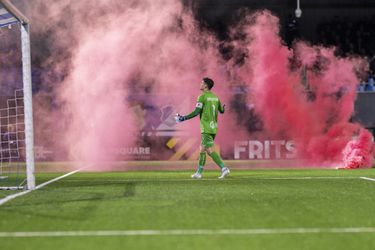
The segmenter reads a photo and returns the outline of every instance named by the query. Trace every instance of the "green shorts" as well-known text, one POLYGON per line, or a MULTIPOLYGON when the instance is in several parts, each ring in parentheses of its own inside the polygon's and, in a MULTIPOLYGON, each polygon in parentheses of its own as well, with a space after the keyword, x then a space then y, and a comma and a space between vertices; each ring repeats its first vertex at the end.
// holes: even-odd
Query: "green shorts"
POLYGON ((214 146, 214 140, 216 136, 216 134, 210 134, 202 133, 201 136, 201 145, 205 148, 209 148, 214 146))

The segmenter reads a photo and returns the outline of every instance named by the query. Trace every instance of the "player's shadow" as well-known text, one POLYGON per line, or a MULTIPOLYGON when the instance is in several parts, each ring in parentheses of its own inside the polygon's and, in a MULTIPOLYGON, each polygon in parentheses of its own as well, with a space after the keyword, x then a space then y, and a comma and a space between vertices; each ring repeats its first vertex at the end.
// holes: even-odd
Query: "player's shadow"
MULTIPOLYGON (((23 215, 26 213, 32 216, 54 219, 81 221, 88 220, 100 204, 100 201, 119 200, 121 199, 134 197, 136 193, 136 183, 132 182, 122 183, 124 187, 124 192, 115 192, 116 194, 109 192, 97 193, 99 192, 92 192, 81 194, 80 198, 73 199, 56 196, 53 200, 49 199, 41 201, 27 201, 27 202, 7 204, 6 206, 0 207, 0 211, 4 211, 4 212, 23 215), (62 215, 61 211, 61 207, 69 205, 69 203, 77 203, 75 212, 74 212, 69 215, 62 215), (38 212, 42 210, 34 209, 30 209, 30 207, 37 207, 40 206, 52 206, 49 210, 41 209, 47 212, 38 212)), ((40 192, 40 196, 48 196, 47 194, 43 194, 43 192, 55 192, 55 190, 37 190, 40 192)))

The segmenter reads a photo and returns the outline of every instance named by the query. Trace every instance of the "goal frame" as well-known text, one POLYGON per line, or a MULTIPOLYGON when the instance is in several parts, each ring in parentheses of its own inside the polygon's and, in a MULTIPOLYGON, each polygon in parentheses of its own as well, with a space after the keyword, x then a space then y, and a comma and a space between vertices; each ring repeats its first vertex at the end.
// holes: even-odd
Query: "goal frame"
POLYGON ((30 26, 28 18, 21 13, 16 7, 7 0, 0 0, 0 2, 9 13, 17 20, 20 25, 21 37, 22 63, 23 85, 23 91, 24 113, 25 135, 25 142, 26 164, 26 177, 27 183, 26 187, 29 191, 35 189, 35 173, 34 150, 33 120, 32 95, 31 65, 30 38, 30 26))

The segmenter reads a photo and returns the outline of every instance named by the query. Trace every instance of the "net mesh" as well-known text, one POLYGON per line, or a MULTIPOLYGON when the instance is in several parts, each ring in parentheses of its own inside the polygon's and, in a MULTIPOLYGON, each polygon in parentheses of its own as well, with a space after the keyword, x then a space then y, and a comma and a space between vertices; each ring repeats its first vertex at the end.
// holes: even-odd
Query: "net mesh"
POLYGON ((23 90, 15 90, 13 97, 2 97, 3 100, 0 103, 0 178, 0 189, 15 189, 22 188, 25 181, 25 130, 24 117, 23 94, 23 90))

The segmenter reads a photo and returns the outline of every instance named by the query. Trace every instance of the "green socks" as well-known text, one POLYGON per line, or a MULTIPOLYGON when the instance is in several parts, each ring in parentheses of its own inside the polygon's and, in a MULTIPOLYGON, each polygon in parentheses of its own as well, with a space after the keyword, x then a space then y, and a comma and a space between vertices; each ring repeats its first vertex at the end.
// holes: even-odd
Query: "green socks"
POLYGON ((216 152, 212 152, 210 155, 210 156, 213 160, 221 169, 225 167, 225 166, 221 158, 216 152))
POLYGON ((200 153, 199 157, 199 161, 198 172, 199 173, 201 174, 203 172, 203 168, 206 162, 206 153, 200 153))
MULTIPOLYGON (((221 169, 225 167, 225 166, 221 158, 218 153, 214 152, 213 151, 210 155, 210 156, 213 160, 221 169)), ((206 162, 206 153, 200 153, 199 157, 198 172, 199 173, 201 174, 203 172, 203 168, 206 162)))

